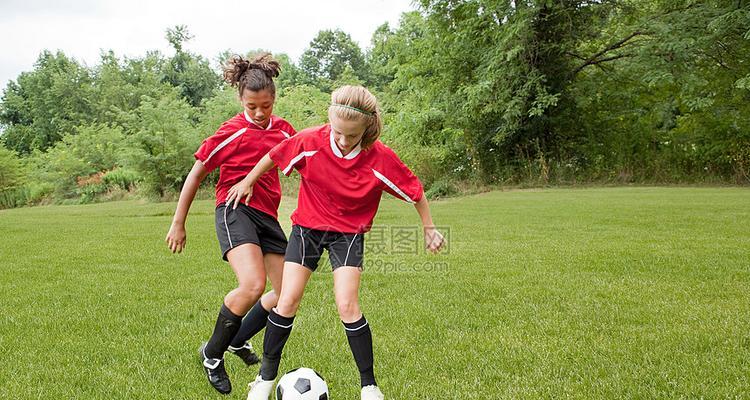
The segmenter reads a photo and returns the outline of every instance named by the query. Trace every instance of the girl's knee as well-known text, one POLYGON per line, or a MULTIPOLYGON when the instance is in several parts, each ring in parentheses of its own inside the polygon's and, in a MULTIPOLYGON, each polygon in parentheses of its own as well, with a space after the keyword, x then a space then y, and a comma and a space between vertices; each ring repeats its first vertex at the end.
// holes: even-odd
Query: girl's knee
POLYGON ((242 296, 247 298, 252 301, 256 301, 262 296, 265 289, 265 281, 261 282, 247 282, 241 283, 238 289, 242 296))
POLYGON ((276 307, 276 312, 281 315, 286 317, 290 317, 295 315, 299 306, 301 298, 293 298, 288 296, 284 296, 279 298, 276 307))
POLYGON ((277 305, 279 299, 278 296, 275 291, 271 290, 263 295, 261 299, 262 306, 267 310, 269 310, 277 305))
POLYGON ((360 309, 358 299, 354 298, 355 299, 341 299, 337 300, 337 308, 340 318, 345 321, 350 321, 359 317, 360 313, 360 309))

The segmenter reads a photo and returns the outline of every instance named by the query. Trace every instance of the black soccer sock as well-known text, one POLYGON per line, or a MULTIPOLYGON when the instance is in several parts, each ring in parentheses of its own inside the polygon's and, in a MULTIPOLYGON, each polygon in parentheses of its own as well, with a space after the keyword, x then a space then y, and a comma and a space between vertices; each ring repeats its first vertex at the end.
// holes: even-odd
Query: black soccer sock
POLYGON ((222 304, 213 333, 206 346, 204 352, 206 357, 211 358, 223 358, 223 355, 231 341, 235 336, 242 322, 242 318, 232 313, 226 305, 222 304))
POLYGON ((264 337, 264 350, 260 373, 263 380, 273 380, 277 376, 283 348, 291 332, 293 325, 294 317, 288 318, 281 316, 273 310, 269 314, 267 321, 266 330, 264 337))
POLYGON ((373 362, 374 358, 373 354, 372 335, 370 327, 363 314, 361 319, 352 323, 343 323, 345 328, 349 344, 360 374, 361 382, 361 386, 376 385, 374 373, 373 362))
POLYGON ((234 348, 241 348, 248 340, 254 336, 264 328, 265 328, 269 314, 262 306, 260 299, 251 309, 243 319, 239 330, 231 342, 230 346, 234 348))

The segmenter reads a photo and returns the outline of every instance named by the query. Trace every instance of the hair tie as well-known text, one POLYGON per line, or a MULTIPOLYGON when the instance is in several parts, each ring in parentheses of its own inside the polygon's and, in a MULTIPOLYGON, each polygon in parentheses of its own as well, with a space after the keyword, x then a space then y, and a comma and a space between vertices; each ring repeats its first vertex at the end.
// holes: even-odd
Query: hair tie
POLYGON ((337 103, 333 103, 332 106, 336 106, 345 108, 353 110, 369 116, 372 116, 376 113, 357 108, 355 107, 344 104, 337 103))

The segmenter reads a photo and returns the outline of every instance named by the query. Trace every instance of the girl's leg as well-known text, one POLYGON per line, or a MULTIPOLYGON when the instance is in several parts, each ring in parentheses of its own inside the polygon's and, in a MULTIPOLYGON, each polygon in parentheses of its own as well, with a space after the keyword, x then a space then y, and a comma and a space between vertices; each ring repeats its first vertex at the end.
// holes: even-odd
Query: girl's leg
MULTIPOLYGON (((240 328, 230 345, 229 350, 237 352, 246 347, 246 342, 253 337, 266 326, 269 312, 272 308, 276 306, 278 299, 277 293, 281 291, 281 283, 284 260, 284 254, 268 253, 264 255, 264 261, 268 277, 271 283, 273 289, 263 295, 259 301, 255 303, 243 320, 240 328)), ((252 353, 245 362, 249 364, 253 364, 259 361, 256 356, 252 353)), ((251 348, 247 345, 248 353, 251 348)))
POLYGON ((271 310, 269 315, 264 338, 264 351, 260 374, 261 378, 265 381, 271 381, 276 378, 283 349, 292 329, 294 317, 301 301, 305 287, 312 273, 311 270, 299 264, 291 262, 285 262, 283 269, 283 275, 278 303, 275 308, 271 310))
POLYGON ((360 374, 362 387, 376 385, 373 366, 373 355, 372 336, 369 324, 361 312, 358 298, 361 276, 361 269, 357 267, 342 266, 335 269, 333 273, 334 277, 334 294, 338 312, 344 326, 349 344, 360 374))
POLYGON ((204 349, 205 358, 221 359, 227 348, 239 329, 242 318, 261 295, 265 288, 266 276, 262 253, 259 246, 247 243, 230 250, 227 254, 228 261, 238 280, 238 287, 231 291, 225 296, 223 305, 219 314, 213 334, 204 349))
POLYGON ((264 260, 265 262, 267 275, 270 281, 273 290, 265 294, 261 299, 264 308, 268 311, 275 307, 278 301, 278 295, 281 291, 281 286, 284 263, 284 254, 269 253, 264 256, 264 260))

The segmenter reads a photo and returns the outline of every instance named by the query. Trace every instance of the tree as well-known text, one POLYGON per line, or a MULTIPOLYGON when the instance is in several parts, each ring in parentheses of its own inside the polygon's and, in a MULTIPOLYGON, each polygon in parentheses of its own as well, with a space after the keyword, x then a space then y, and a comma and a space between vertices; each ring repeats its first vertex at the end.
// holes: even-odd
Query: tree
POLYGON ((277 96, 282 95, 288 89, 300 85, 312 83, 307 75, 303 72, 301 68, 294 64, 294 63, 288 55, 284 53, 280 53, 273 56, 279 61, 281 69, 280 75, 275 80, 278 92, 277 96))
MULTIPOLYGON (((441 132, 451 132, 447 143, 461 142, 466 150, 465 164, 455 165, 453 169, 477 171, 485 180, 505 179, 496 173, 508 166, 516 167, 539 161, 546 177, 547 160, 586 159, 579 154, 592 139, 590 130, 584 129, 579 117, 589 97, 602 94, 601 88, 587 83, 590 76, 609 79, 633 65, 640 68, 641 77, 651 77, 655 83, 662 76, 668 76, 660 61, 648 58, 646 54, 666 54, 652 46, 674 46, 680 41, 659 31, 659 26, 671 26, 682 40, 689 41, 702 34, 680 26, 673 18, 675 9, 684 9, 694 17, 701 15, 699 8, 712 8, 699 3, 663 2, 655 5, 644 1, 596 1, 568 0, 559 2, 478 0, 473 1, 425 0, 419 2, 421 13, 405 14, 395 32, 383 27, 376 32, 370 66, 382 82, 388 82, 387 91, 397 96, 399 109, 415 113, 410 122, 421 121, 424 125, 416 128, 423 144, 447 138, 441 132)), ((612 99, 623 93, 621 84, 608 86, 612 99)), ((708 18, 691 22, 699 29, 709 23, 708 18)), ((639 90, 640 84, 628 81, 625 87, 639 90)), ((626 131, 637 139, 644 137, 640 132, 626 131)), ((399 118, 396 123, 406 123, 407 118, 399 118)), ((586 114, 594 119, 605 116, 586 114)), ((681 21, 692 21, 683 15, 681 21)), ((653 126, 643 132, 654 132, 653 126)), ((686 57, 695 56, 685 51, 686 57)))
POLYGON ((63 136, 74 132, 76 126, 90 122, 96 117, 92 107, 93 99, 93 78, 89 70, 61 52, 53 53, 44 50, 36 61, 33 72, 22 72, 17 79, 9 83, 4 92, 0 106, 0 123, 5 128, 1 138, 4 145, 22 155, 26 155, 35 150, 45 150, 60 140, 63 136))
POLYGON ((384 23, 374 31, 371 41, 371 48, 365 56, 368 70, 370 71, 370 82, 371 86, 379 90, 383 90, 395 77, 396 71, 392 61, 396 56, 393 41, 394 32, 390 28, 388 23, 384 23))
POLYGON ((98 122, 122 126, 126 124, 131 112, 139 107, 143 98, 148 97, 155 98, 171 90, 170 84, 163 82, 163 71, 166 60, 157 52, 148 52, 145 56, 136 58, 126 58, 121 61, 112 51, 102 53, 100 64, 93 68, 95 97, 94 107, 98 122))
POLYGON ((306 85, 300 85, 285 89, 284 95, 278 98, 273 112, 282 116, 286 119, 298 130, 325 123, 327 119, 327 112, 330 101, 330 95, 323 92, 314 86, 306 85))
POLYGON ((172 28, 167 29, 166 38, 175 51, 174 56, 164 65, 164 81, 179 89, 183 97, 193 106, 199 106, 204 99, 212 96, 221 83, 221 79, 211 68, 207 59, 184 50, 184 44, 193 38, 185 25, 179 25, 172 28))
POLYGON ((361 50, 348 34, 340 30, 321 30, 310 43, 309 47, 303 53, 300 59, 300 68, 309 78, 311 82, 323 90, 327 91, 331 90, 331 83, 336 80, 349 66, 357 78, 366 82, 368 75, 364 58, 361 50))
POLYGON ((169 191, 179 191, 194 161, 192 154, 199 146, 201 138, 192 122, 195 120, 194 109, 173 90, 159 98, 146 98, 135 112, 135 116, 127 128, 132 133, 128 138, 128 149, 125 165, 142 175, 145 192, 160 197, 169 191))

